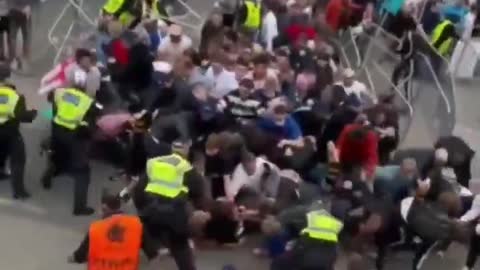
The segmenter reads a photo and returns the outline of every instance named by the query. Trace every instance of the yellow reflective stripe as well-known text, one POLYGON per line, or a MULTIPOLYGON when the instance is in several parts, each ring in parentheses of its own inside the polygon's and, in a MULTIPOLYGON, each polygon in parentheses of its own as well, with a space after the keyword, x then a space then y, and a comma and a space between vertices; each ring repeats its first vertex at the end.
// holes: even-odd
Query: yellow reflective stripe
POLYGON ((251 1, 246 1, 245 4, 247 11, 247 15, 244 24, 245 27, 250 28, 258 28, 260 27, 261 7, 259 3, 254 3, 251 1))
POLYGON ((0 86, 0 95, 1 99, 0 106, 0 123, 2 124, 6 122, 10 119, 14 117, 15 109, 20 97, 13 89, 7 86, 0 86))
POLYGON ((104 6, 103 9, 105 12, 112 14, 116 13, 122 6, 124 2, 124 0, 108 0, 104 6))

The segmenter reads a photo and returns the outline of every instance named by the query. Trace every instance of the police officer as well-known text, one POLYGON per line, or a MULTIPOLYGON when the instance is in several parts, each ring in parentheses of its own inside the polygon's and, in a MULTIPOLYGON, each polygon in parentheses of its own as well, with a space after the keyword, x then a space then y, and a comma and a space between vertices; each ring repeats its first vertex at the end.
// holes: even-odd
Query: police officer
POLYGON ((459 37, 456 32, 454 23, 448 19, 446 19, 435 27, 432 33, 431 42, 432 45, 437 51, 441 56, 448 56, 453 48, 455 39, 458 39, 459 37))
POLYGON ((17 92, 15 86, 5 82, 10 75, 10 68, 5 64, 0 64, 0 164, 5 164, 8 158, 10 162, 11 176, 11 180, 13 195, 14 199, 26 199, 31 196, 26 190, 24 184, 24 171, 26 159, 25 144, 19 129, 20 123, 31 123, 35 118, 37 114, 37 110, 26 110, 25 97, 17 92))
POLYGON ((103 16, 112 17, 120 21, 124 27, 132 27, 136 21, 137 21, 141 18, 142 8, 142 0, 107 0, 102 9, 103 16))
POLYGON ((164 6, 160 0, 144 0, 143 11, 143 16, 144 18, 155 19, 155 20, 160 19, 164 19, 168 18, 168 14, 164 6))
POLYGON ((189 221, 190 215, 188 211, 188 189, 184 180, 186 174, 194 171, 191 164, 186 158, 188 154, 190 146, 190 142, 180 141, 174 141, 172 145, 172 154, 161 156, 152 157, 147 160, 146 173, 146 177, 137 185, 134 196, 135 203, 138 209, 143 222, 150 232, 155 238, 166 240, 166 245, 169 249, 176 263, 179 270, 195 270, 195 265, 192 251, 189 245, 189 221))
POLYGON ((240 4, 238 12, 238 23, 241 29, 245 31, 254 35, 259 31, 261 26, 262 12, 261 0, 245 0, 240 4))
POLYGON ((88 262, 88 270, 105 270, 116 269, 135 270, 139 268, 140 248, 142 248, 149 260, 157 258, 158 253, 154 243, 148 232, 143 229, 143 226, 138 217, 124 214, 121 210, 121 201, 119 197, 105 193, 102 197, 102 208, 104 219, 91 224, 88 233, 79 247, 68 260, 72 263, 79 263, 88 262))
MULTIPOLYGON (((274 270, 293 269, 319 269, 332 270, 337 257, 337 249, 338 237, 343 227, 343 223, 326 211, 322 205, 318 205, 318 203, 314 203, 313 206, 297 206, 281 214, 278 218, 283 223, 283 227, 295 230, 302 224, 307 224, 300 232, 300 237, 291 251, 285 253, 273 260, 270 269, 274 270)), ((279 227, 277 226, 265 226, 268 222, 276 223, 267 219, 261 227, 279 227)))
POLYGON ((74 192, 73 215, 91 215, 95 211, 87 206, 88 187, 90 182, 90 170, 88 158, 88 150, 89 124, 94 123, 93 119, 97 112, 102 109, 101 105, 94 102, 94 100, 85 93, 86 80, 87 74, 82 70, 77 70, 73 75, 72 81, 73 86, 71 88, 59 89, 54 93, 53 110, 54 114, 52 126, 51 148, 52 154, 50 161, 44 174, 41 181, 45 189, 50 189, 52 184, 52 177, 60 172, 66 172, 70 174, 74 180, 74 192))

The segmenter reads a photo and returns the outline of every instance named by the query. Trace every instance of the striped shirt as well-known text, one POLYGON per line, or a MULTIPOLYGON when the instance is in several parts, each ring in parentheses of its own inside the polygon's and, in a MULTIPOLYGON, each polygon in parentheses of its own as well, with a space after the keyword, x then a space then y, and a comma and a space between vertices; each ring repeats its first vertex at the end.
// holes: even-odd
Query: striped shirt
POLYGON ((261 102, 253 98, 249 97, 245 99, 241 98, 238 89, 225 96, 220 102, 220 107, 224 108, 225 112, 229 114, 235 118, 244 119, 251 119, 255 118, 264 111, 264 109, 261 104, 261 102))

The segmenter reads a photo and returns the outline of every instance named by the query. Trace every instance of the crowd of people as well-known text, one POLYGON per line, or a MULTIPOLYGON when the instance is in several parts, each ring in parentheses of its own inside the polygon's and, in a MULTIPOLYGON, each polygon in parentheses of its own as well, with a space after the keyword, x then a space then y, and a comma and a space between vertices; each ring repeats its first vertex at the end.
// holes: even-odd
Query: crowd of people
MULTIPOLYGON (((47 154, 48 165, 41 179, 44 189, 51 189, 55 175, 66 173, 74 178, 73 215, 91 215, 94 211, 87 202, 90 173, 89 160, 93 157, 107 159, 119 169, 110 179, 125 182, 126 188, 119 192, 104 192, 102 202, 105 219, 92 224, 87 237, 68 260, 79 263, 87 262, 91 270, 119 267, 137 270, 141 246, 150 259, 156 258, 166 246, 180 270, 196 270, 193 249, 213 246, 234 247, 241 246, 246 236, 261 235, 263 245, 253 250, 254 255, 271 257, 271 270, 334 269, 341 248, 349 269, 368 269, 369 251, 375 251, 375 267, 384 270, 387 251, 403 249, 412 250, 414 257, 411 269, 418 270, 431 249, 444 253, 452 241, 471 243, 465 269, 472 269, 479 251, 476 219, 480 216, 479 197, 469 192, 470 166, 475 153, 460 137, 446 136, 423 148, 399 148, 399 114, 394 94, 376 96, 342 60, 336 39, 338 32, 362 25, 368 33, 368 24, 376 20, 375 3, 368 1, 245 0, 217 2, 202 28, 199 43, 169 16, 164 1, 107 1, 99 20, 96 48, 78 48, 74 57, 65 60, 43 78, 40 91, 52 104, 52 133, 42 146, 47 154), (122 214, 121 204, 132 199, 139 216, 122 214)), ((38 112, 26 109, 25 100, 7 80, 10 68, 4 64, 1 69, 0 106, 0 143, 2 147, 2 166, 9 157, 14 199, 27 199, 30 195, 24 188, 25 147, 19 128, 20 122, 32 122, 38 112)), ((446 46, 452 47, 456 31, 447 30, 441 19, 433 24, 434 8, 428 8, 422 24, 414 17, 418 9, 407 5, 396 15, 391 15, 386 28, 404 42, 412 42, 411 32, 423 25, 425 32, 434 31, 432 45, 442 55, 446 46)), ((397 51, 410 53, 404 59, 410 61, 414 44, 397 51)))

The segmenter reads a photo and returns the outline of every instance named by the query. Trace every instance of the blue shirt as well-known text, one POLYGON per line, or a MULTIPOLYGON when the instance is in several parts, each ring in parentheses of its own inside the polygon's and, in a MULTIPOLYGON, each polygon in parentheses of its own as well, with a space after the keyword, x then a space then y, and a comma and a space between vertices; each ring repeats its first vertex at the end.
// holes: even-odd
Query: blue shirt
POLYGON ((282 139, 294 140, 302 137, 302 132, 298 124, 291 116, 287 116, 285 120, 283 125, 279 125, 270 118, 266 117, 260 118, 257 123, 257 126, 264 131, 276 136, 282 139))

